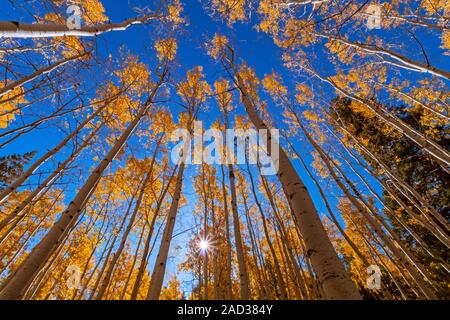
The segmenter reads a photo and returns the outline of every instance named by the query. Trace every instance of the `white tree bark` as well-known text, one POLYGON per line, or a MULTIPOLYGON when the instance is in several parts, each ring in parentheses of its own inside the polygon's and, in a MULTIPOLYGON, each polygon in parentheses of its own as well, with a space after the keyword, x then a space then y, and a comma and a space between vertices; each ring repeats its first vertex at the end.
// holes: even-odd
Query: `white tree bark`
MULTIPOLYGON (((276 148, 280 148, 279 159, 279 170, 277 175, 286 192, 286 196, 290 201, 306 246, 306 253, 312 263, 314 270, 323 289, 327 299, 362 299, 359 293, 336 253, 318 215, 311 198, 307 190, 285 152, 277 143, 276 148)), ((251 121, 257 129, 269 129, 258 115, 244 84, 237 71, 232 60, 227 60, 232 70, 235 82, 240 90, 243 103, 251 121)), ((268 137, 268 144, 270 144, 271 137, 269 132, 268 137)))
POLYGON ((82 53, 59 61, 51 65, 36 71, 31 74, 11 83, 0 89, 0 97, 1 97, 12 91, 17 88, 39 77, 40 76, 45 75, 53 71, 59 67, 64 65, 71 61, 79 59, 89 54, 87 51, 82 53))
POLYGON ((121 31, 125 30, 132 25, 146 23, 152 20, 155 20, 163 16, 155 15, 151 15, 137 18, 128 19, 120 23, 112 23, 100 25, 83 27, 79 29, 69 29, 66 25, 48 24, 26 24, 18 22, 8 21, 0 22, 0 37, 23 38, 36 38, 57 37, 68 36, 91 37, 112 31, 121 31))
POLYGON ((176 183, 171 205, 169 211, 160 246, 153 270, 147 296, 147 300, 158 300, 161 292, 166 268, 167 259, 172 238, 180 201, 183 182, 183 175, 185 166, 184 162, 180 164, 176 180, 176 183))
POLYGON ((50 256, 54 248, 58 247, 65 235, 69 233, 81 214, 87 202, 94 191, 104 172, 124 145, 130 136, 134 131, 144 116, 153 104, 153 100, 159 88, 162 84, 167 74, 167 69, 165 68, 161 75, 159 80, 146 102, 141 108, 136 116, 121 135, 117 141, 97 167, 91 174, 83 186, 57 221, 49 231, 33 249, 27 257, 10 277, 0 292, 0 300, 4 300, 21 299, 29 285, 50 256))

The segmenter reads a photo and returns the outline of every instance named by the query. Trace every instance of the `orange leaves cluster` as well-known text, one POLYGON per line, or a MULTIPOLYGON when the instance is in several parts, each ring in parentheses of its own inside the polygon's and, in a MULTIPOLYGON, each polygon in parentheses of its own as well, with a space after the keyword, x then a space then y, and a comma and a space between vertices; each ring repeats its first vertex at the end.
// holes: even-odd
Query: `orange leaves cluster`
POLYGON ((259 3, 258 11, 262 16, 261 22, 260 22, 259 26, 262 31, 269 34, 276 35, 279 33, 279 20, 282 16, 282 12, 279 7, 273 4, 273 0, 264 0, 259 3))
POLYGON ((287 93, 287 87, 283 85, 281 81, 282 81, 280 76, 274 73, 265 76, 262 81, 262 84, 265 90, 269 92, 272 96, 277 97, 282 97, 286 95, 287 93))
POLYGON ((237 21, 241 21, 246 19, 246 10, 247 0, 212 0, 211 6, 214 11, 218 12, 221 16, 225 18, 228 24, 231 25, 237 21))
POLYGON ((125 62, 124 67, 113 73, 120 78, 119 80, 123 87, 127 89, 134 94, 140 96, 144 93, 149 86, 150 72, 145 64, 141 62, 138 62, 138 56, 128 56, 125 62))
POLYGON ((183 10, 183 7, 179 0, 177 0, 172 3, 173 4, 168 5, 168 20, 174 24, 177 25, 184 23, 184 19, 182 18, 181 14, 183 10))
POLYGON ((258 95, 258 88, 260 81, 256 75, 254 69, 251 68, 244 64, 243 63, 240 67, 239 71, 239 75, 243 82, 246 90, 254 101, 258 101, 259 100, 258 95))
POLYGON ((229 81, 225 79, 222 79, 215 82, 214 85, 217 100, 220 108, 224 111, 232 111, 233 108, 232 103, 232 93, 228 90, 230 90, 230 86, 229 81))
POLYGON ((209 42, 207 50, 208 54, 212 57, 216 59, 217 59, 223 55, 223 52, 225 48, 228 44, 228 38, 224 36, 216 33, 211 41, 209 42))
MULTIPOLYGON (((0 99, 5 102, 0 102, 0 128, 6 128, 10 122, 14 121, 16 115, 20 113, 20 109, 18 109, 19 105, 26 102, 24 95, 24 89, 21 87, 17 87, 12 90, 4 95, 0 99)), ((6 86, 4 82, 0 81, 0 88, 6 86)))
POLYGON ((442 44, 440 48, 441 48, 447 51, 445 51, 444 55, 450 56, 450 30, 444 30, 441 37, 442 44))
POLYGON ((177 50, 177 43, 175 39, 176 38, 166 38, 168 39, 163 39, 156 41, 155 45, 155 49, 157 53, 157 56, 160 61, 164 61, 166 58, 169 62, 170 61, 174 60, 177 50))
POLYGON ((186 80, 179 83, 177 92, 181 97, 184 102, 188 103, 204 103, 206 100, 208 95, 210 95, 212 91, 209 85, 204 79, 205 75, 204 75, 202 66, 198 66, 189 71, 188 69, 186 76, 186 80))
POLYGON ((330 40, 325 46, 329 49, 331 53, 335 54, 342 63, 344 63, 348 64, 352 63, 356 52, 353 48, 339 41, 334 40, 330 40))
POLYGON ((163 288, 161 292, 160 300, 180 300, 182 297, 182 293, 180 289, 181 282, 180 284, 180 282, 175 275, 168 281, 168 285, 163 288))
POLYGON ((284 29, 283 36, 284 40, 277 40, 276 44, 284 48, 298 48, 304 46, 308 46, 312 44, 316 41, 316 37, 314 34, 314 24, 309 21, 299 20, 291 18, 286 21, 286 25, 284 29))
POLYGON ((297 91, 296 95, 296 99, 299 104, 303 105, 307 105, 314 106, 314 94, 310 88, 310 87, 305 84, 300 84, 296 85, 296 91, 297 91))

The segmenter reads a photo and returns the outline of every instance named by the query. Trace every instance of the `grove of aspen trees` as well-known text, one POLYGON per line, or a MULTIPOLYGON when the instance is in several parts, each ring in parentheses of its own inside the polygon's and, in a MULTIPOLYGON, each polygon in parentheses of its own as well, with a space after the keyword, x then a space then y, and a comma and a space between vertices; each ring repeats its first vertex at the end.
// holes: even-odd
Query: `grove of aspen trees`
POLYGON ((450 1, 446 0, 93 0, 0 0, 0 300, 450 300, 450 1))

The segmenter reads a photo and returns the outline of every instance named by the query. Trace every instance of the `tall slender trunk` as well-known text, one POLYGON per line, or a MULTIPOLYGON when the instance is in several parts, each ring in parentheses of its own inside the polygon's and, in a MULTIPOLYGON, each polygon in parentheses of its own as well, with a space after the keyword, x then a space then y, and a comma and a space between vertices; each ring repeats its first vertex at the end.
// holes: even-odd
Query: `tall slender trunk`
POLYGON ((324 201, 326 207, 332 221, 338 229, 339 231, 355 253, 363 262, 367 267, 370 265, 366 257, 362 253, 353 241, 349 237, 344 229, 340 224, 335 215, 327 199, 323 189, 317 180, 309 169, 301 156, 289 141, 288 142, 291 148, 297 156, 301 162, 303 167, 318 189, 323 201, 324 201))
MULTIPOLYGON (((71 61, 79 59, 89 54, 87 51, 80 54, 67 58, 61 60, 51 65, 38 70, 29 75, 22 78, 9 84, 2 88, 0 88, 0 97, 1 97, 12 91, 17 88, 39 77, 40 76, 45 75, 55 70, 59 67, 64 65, 71 61)), ((2 23, 0 21, 0 29, 2 23)), ((1 30, 0 33, 1 35, 1 30)))
POLYGON ((150 282, 150 284, 147 295, 147 300, 157 300, 159 299, 163 283, 166 267, 167 259, 173 234, 176 219, 178 211, 183 182, 183 175, 185 166, 184 162, 180 164, 176 180, 176 183, 171 205, 168 214, 167 220, 162 237, 161 243, 154 267, 150 282))
POLYGON ((20 299, 33 279, 49 257, 54 248, 60 244, 61 239, 65 234, 69 233, 81 214, 87 202, 94 191, 104 172, 139 124, 141 120, 153 104, 153 100, 159 88, 165 79, 167 72, 167 66, 163 71, 158 82, 146 102, 140 109, 135 118, 124 131, 105 157, 91 174, 83 186, 55 224, 50 230, 34 248, 8 281, 0 292, 0 299, 20 299))
POLYGON ((147 264, 151 241, 152 235, 153 237, 154 227, 165 197, 167 193, 172 182, 172 180, 178 167, 176 166, 172 173, 170 178, 167 184, 164 188, 160 196, 157 201, 157 206, 155 209, 149 228, 149 233, 146 239, 143 252, 141 261, 139 266, 138 271, 131 295, 130 300, 136 300, 138 295, 141 284, 147 264))
POLYGON ((381 56, 385 56, 397 61, 401 63, 395 63, 385 60, 386 62, 399 67, 414 71, 421 72, 429 73, 436 76, 446 79, 450 79, 450 72, 438 68, 431 65, 412 60, 405 56, 391 50, 382 48, 375 45, 372 45, 350 41, 341 37, 337 37, 326 34, 318 33, 313 33, 314 35, 334 41, 336 41, 340 43, 357 49, 370 54, 381 56))
POLYGON ((237 208, 237 201, 235 180, 235 176, 233 168, 233 165, 229 164, 228 167, 229 176, 229 180, 231 195, 231 203, 233 222, 233 226, 235 242, 239 273, 240 287, 240 297, 243 301, 249 299, 250 292, 249 283, 249 279, 247 267, 245 259, 241 233, 239 216, 237 208))
MULTIPOLYGON (((388 186, 385 181, 379 178, 377 173, 370 169, 367 165, 363 164, 361 160, 351 151, 349 149, 342 140, 341 138, 336 135, 335 136, 347 152, 360 166, 364 168, 366 172, 376 179, 384 189, 399 205, 402 208, 412 217, 421 223, 422 226, 432 234, 440 241, 450 249, 450 241, 448 237, 444 231, 433 220, 427 219, 417 214, 406 204, 404 202, 391 187, 388 186)), ((351 138, 355 140, 357 138, 353 137, 351 138)), ((425 216, 427 214, 423 213, 425 216)), ((421 211, 419 207, 419 211, 421 211)))
POLYGON ((428 138, 423 134, 406 123, 388 111, 381 105, 375 102, 356 96, 340 86, 332 79, 328 77, 327 78, 323 77, 309 67, 304 66, 303 68, 322 81, 331 85, 337 92, 350 99, 366 106, 383 122, 394 128, 404 135, 437 160, 446 172, 450 172, 448 168, 450 165, 450 153, 434 141, 428 138))
MULTIPOLYGON (((435 209, 411 186, 407 183, 392 170, 374 154, 361 143, 360 144, 359 140, 346 129, 343 126, 339 125, 339 128, 345 132, 345 134, 349 135, 356 144, 361 150, 384 170, 387 176, 391 178, 394 185, 410 202, 414 204, 429 222, 438 230, 440 230, 440 227, 430 219, 429 214, 444 226, 446 230, 450 230, 450 226, 448 222, 435 209), (412 196, 418 200, 419 204, 412 198, 412 196)), ((445 232, 442 234, 446 235, 445 232)))
MULTIPOLYGON (((95 136, 102 127, 103 123, 92 131, 80 147, 62 162, 57 167, 42 183, 40 183, 38 187, 27 195, 26 199, 22 201, 19 205, 15 207, 13 211, 2 220, 0 222, 0 231, 8 225, 14 219, 21 214, 24 209, 33 201, 36 196, 40 195, 44 188, 49 189, 50 185, 56 181, 57 177, 61 175, 68 165, 73 162, 78 154, 91 143, 91 139, 95 136)), ((7 234, 9 234, 19 222, 23 220, 26 215, 21 215, 14 223, 9 229, 7 233, 2 235, 0 241, 0 245, 7 234)))
MULTIPOLYGON (((86 126, 89 122, 95 118, 106 106, 106 105, 97 110, 89 116, 72 132, 63 139, 59 144, 49 151, 43 155, 37 160, 26 170, 19 176, 8 186, 0 192, 0 204, 5 200, 7 196, 13 192, 20 186, 45 162, 59 151, 86 126)), ((5 222, 3 220, 0 224, 0 230, 5 226, 5 222)))
POLYGON ((252 194, 259 211, 263 225, 263 230, 274 262, 275 272, 276 276, 277 276, 281 294, 281 297, 284 301, 287 297, 286 286, 283 279, 280 266, 269 232, 265 215, 264 216, 264 211, 258 198, 256 192, 255 185, 248 161, 248 157, 245 157, 247 170, 250 178, 252 194))
MULTIPOLYGON (((286 196, 290 201, 306 246, 306 253, 312 263, 314 270, 323 289, 327 299, 362 299, 359 293, 336 253, 318 215, 311 198, 307 190, 285 152, 277 142, 275 148, 280 148, 279 159, 279 170, 277 175, 286 193, 286 196)), ((271 135, 265 123, 261 120, 241 78, 238 73, 232 60, 229 61, 235 81, 241 93, 242 101, 253 125, 258 129, 264 129, 268 131, 268 146, 271 142, 271 135)))
POLYGON ((394 243, 383 231, 376 219, 376 214, 362 197, 358 197, 365 207, 352 195, 341 180, 337 175, 333 168, 334 167, 338 170, 341 175, 352 188, 353 191, 358 195, 359 193, 350 181, 346 177, 340 168, 334 164, 321 148, 312 138, 306 130, 300 121, 299 125, 308 140, 319 154, 329 172, 339 187, 375 231, 382 240, 384 244, 388 247, 399 260, 405 268, 410 274, 426 297, 430 299, 436 299, 436 296, 433 291, 429 286, 422 278, 415 268, 417 268, 421 273, 424 269, 415 261, 411 260, 411 257, 405 249, 398 242, 394 243), (375 219, 370 215, 368 211, 375 215, 375 219), (413 262, 414 266, 409 261, 413 262))
POLYGON ((232 266, 231 240, 230 235, 230 229, 229 214, 228 205, 227 192, 225 184, 225 175, 223 165, 219 166, 221 167, 222 182, 221 181, 222 187, 222 193, 223 197, 225 221, 226 233, 226 249, 227 253, 226 266, 227 266, 226 271, 226 300, 232 300, 232 282, 231 278, 232 266))
MULTIPOLYGON (((138 197, 132 213, 128 223, 127 227, 122 235, 121 240, 119 246, 116 251, 113 255, 112 259, 101 282, 99 291, 97 293, 94 299, 97 300, 101 300, 105 294, 110 282, 113 275, 114 270, 126 244, 129 235, 134 225, 145 191, 145 189, 152 175, 152 164, 149 170, 146 174, 143 180, 140 184, 140 188, 138 197)), ((126 213, 125 216, 127 216, 133 204, 134 196, 133 195, 126 213)))
POLYGON ((21 38, 37 38, 71 36, 86 37, 92 37, 106 32, 115 31, 122 31, 128 28, 129 26, 137 24, 142 24, 160 17, 157 15, 148 15, 141 18, 136 18, 128 19, 120 23, 111 23, 92 26, 88 26, 77 29, 70 29, 64 24, 59 25, 57 24, 28 24, 17 22, 12 22, 6 21, 0 22, 0 37, 21 38))

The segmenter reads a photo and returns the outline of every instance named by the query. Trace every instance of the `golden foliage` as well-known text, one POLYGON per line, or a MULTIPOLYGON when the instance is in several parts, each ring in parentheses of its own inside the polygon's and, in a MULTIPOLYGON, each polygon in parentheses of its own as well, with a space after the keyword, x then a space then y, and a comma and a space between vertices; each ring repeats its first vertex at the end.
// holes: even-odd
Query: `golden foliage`
POLYGON ((223 52, 225 48, 228 44, 228 38, 222 35, 216 33, 213 38, 209 43, 207 49, 208 54, 214 58, 217 59, 223 55, 223 52))
POLYGON ((265 90, 269 92, 272 96, 282 97, 286 95, 287 93, 287 87, 282 84, 281 80, 281 76, 278 75, 273 72, 272 74, 268 75, 265 76, 262 81, 262 84, 265 90))
POLYGON ((202 66, 197 66, 192 70, 188 70, 186 76, 186 80, 178 84, 177 92, 186 103, 202 103, 206 101, 208 95, 210 95, 212 91, 209 85, 203 78, 205 77, 202 66))
POLYGON ((156 53, 157 51, 157 56, 160 61, 164 61, 166 59, 169 61, 174 60, 176 54, 177 48, 177 43, 175 39, 173 38, 166 38, 168 39, 163 39, 156 41, 155 45, 156 53))
MULTIPOLYGON (((7 93, 0 98, 1 101, 6 101, 0 103, 0 128, 6 128, 9 124, 15 120, 16 115, 20 114, 20 110, 19 105, 27 102, 24 96, 25 91, 24 91, 23 87, 17 87, 7 93)), ((6 84, 2 81, 0 81, 0 88, 3 88, 6 84)))
POLYGON ((246 19, 246 0, 212 0, 211 7, 214 11, 218 12, 221 16, 225 18, 228 24, 231 25, 236 22, 246 19))

